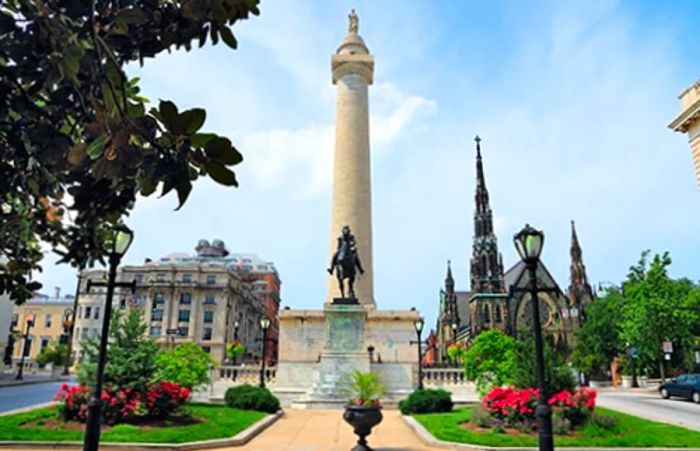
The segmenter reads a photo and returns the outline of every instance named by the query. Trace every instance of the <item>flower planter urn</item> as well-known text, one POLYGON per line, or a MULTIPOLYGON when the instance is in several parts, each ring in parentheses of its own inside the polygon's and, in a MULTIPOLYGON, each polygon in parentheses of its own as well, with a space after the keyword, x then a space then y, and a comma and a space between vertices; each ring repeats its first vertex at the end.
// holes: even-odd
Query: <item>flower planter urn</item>
POLYGON ((381 407, 347 406, 343 415, 343 419, 353 427, 355 433, 359 438, 356 446, 352 448, 352 451, 370 451, 373 449, 368 446, 365 437, 369 435, 373 427, 380 423, 383 417, 381 411, 381 407))

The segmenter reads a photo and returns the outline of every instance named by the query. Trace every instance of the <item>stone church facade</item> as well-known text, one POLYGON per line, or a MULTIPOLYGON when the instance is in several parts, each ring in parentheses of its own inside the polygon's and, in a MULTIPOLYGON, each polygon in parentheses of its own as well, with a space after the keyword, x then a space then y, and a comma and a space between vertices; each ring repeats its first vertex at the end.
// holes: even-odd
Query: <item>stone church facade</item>
MULTIPOLYGON (((449 261, 444 286, 440 293, 440 310, 436 327, 437 343, 437 362, 446 362, 446 347, 455 342, 467 343, 481 332, 492 329, 498 329, 514 337, 521 337, 528 334, 532 324, 532 306, 531 297, 527 290, 531 282, 524 264, 520 261, 505 272, 493 225, 493 216, 486 184, 480 143, 481 139, 476 136, 476 184, 474 218, 474 234, 470 264, 470 291, 456 291, 449 261)), ((585 317, 585 307, 594 300, 593 290, 588 282, 580 244, 572 220, 570 254, 571 258, 569 287, 565 293, 541 260, 536 271, 537 285, 543 290, 538 293, 542 328, 556 346, 563 351, 570 351, 574 344, 574 336, 585 317)))

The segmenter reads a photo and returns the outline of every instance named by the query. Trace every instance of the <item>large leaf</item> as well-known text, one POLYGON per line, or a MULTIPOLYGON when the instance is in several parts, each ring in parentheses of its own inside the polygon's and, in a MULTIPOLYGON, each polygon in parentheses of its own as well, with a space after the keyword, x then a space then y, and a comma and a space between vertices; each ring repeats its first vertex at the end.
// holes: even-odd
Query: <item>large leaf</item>
POLYGON ((242 155, 233 147, 229 139, 216 136, 218 137, 213 138, 206 143, 205 151, 208 157, 225 165, 234 165, 240 163, 243 159, 242 155))
POLYGON ((238 186, 238 183, 233 172, 227 168, 223 164, 213 161, 207 161, 204 165, 205 170, 212 178, 212 179, 221 184, 227 186, 238 186))
POLYGON ((176 106, 173 102, 160 100, 159 108, 159 112, 162 120, 164 124, 170 128, 177 120, 178 116, 178 111, 176 106))
POLYGON ((105 134, 96 139, 88 146, 87 151, 88 156, 93 160, 95 160, 101 156, 105 148, 109 138, 105 134))
POLYGON ((185 130, 186 134, 192 134, 199 130, 203 125, 205 121, 206 117, 206 110, 199 108, 195 108, 186 111, 180 114, 179 120, 183 123, 185 130))
POLYGON ((222 26, 219 30, 222 39, 229 47, 233 49, 237 49, 237 41, 232 32, 227 26, 222 26))

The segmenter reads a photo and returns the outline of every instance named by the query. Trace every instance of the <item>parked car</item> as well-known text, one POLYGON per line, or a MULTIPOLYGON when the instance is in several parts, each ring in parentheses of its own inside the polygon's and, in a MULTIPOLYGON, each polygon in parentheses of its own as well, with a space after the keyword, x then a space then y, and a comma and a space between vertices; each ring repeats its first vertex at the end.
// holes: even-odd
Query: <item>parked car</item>
POLYGON ((691 399, 696 403, 700 403, 700 374, 685 374, 666 381, 659 386, 659 392, 664 399, 667 399, 672 396, 682 397, 687 399, 691 399))

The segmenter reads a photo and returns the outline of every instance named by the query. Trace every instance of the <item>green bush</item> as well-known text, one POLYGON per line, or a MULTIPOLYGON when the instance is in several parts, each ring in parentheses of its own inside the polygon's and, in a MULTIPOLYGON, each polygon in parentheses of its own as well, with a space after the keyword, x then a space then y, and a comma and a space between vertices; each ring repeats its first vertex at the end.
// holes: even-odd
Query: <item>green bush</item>
POLYGON ((409 397, 399 402, 399 408, 404 415, 415 413, 425 413, 448 412, 452 410, 453 404, 450 393, 442 389, 426 389, 422 390, 416 390, 411 393, 409 397))
POLYGON ((476 405, 472 411, 470 421, 478 427, 484 428, 488 428, 492 426, 493 420, 491 416, 481 405, 476 405))
POLYGON ((590 419, 590 424, 605 430, 612 430, 617 428, 618 424, 618 419, 614 417, 607 415, 598 413, 594 413, 590 419))
POLYGON ((155 360, 155 370, 153 378, 156 381, 165 381, 174 382, 182 386, 193 389, 201 386, 210 383, 210 373, 216 366, 216 361, 211 357, 209 353, 203 350, 201 346, 193 342, 179 344, 174 350, 163 350, 159 351, 155 360))
POLYGON ((246 384, 232 387, 227 390, 225 394, 225 402, 227 406, 238 409, 245 410, 252 410, 270 413, 277 412, 280 408, 279 400, 266 388, 259 387, 246 384))

